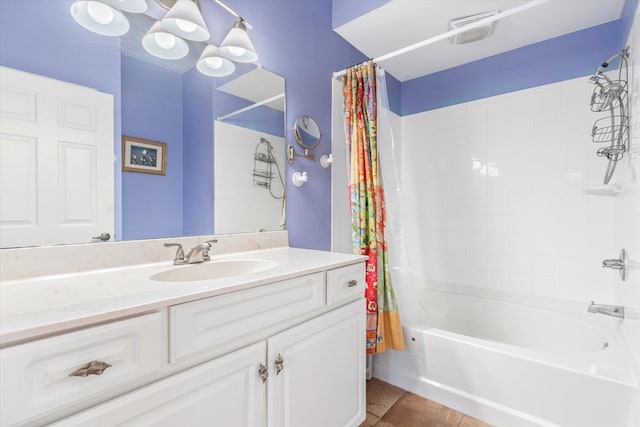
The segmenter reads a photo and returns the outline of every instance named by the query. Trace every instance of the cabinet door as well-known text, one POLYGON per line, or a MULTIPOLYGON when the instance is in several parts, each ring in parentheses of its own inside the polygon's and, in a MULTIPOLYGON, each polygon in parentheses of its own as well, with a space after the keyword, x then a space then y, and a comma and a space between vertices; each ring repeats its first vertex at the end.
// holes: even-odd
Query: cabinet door
POLYGON ((268 427, 333 427, 358 426, 365 418, 365 303, 361 299, 276 335, 268 340, 268 358, 270 373, 268 384, 268 427))
POLYGON ((185 426, 193 427, 206 426, 260 427, 265 425, 266 415, 266 387, 259 375, 260 366, 265 362, 266 343, 263 341, 183 372, 63 420, 53 426, 89 426, 96 427, 117 425, 166 427, 185 426))

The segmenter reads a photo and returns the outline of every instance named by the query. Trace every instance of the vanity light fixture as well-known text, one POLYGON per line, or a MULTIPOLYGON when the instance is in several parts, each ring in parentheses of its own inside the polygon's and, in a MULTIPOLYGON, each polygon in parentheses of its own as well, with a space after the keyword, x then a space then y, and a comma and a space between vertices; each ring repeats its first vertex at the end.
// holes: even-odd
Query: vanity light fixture
POLYGON ((293 184, 297 187, 301 187, 304 183, 308 181, 308 176, 306 171, 302 171, 304 172, 294 172, 292 176, 292 180, 293 184))
POLYGON ((196 3, 191 0, 177 0, 175 4, 164 16, 161 21, 164 27, 171 32, 176 35, 192 41, 207 41, 211 36, 204 20, 196 3))
POLYGON ((95 33, 108 36, 119 36, 125 34, 130 28, 129 22, 123 13, 118 9, 104 2, 95 0, 76 0, 71 6, 70 11, 73 18, 77 22, 83 27, 95 33))
POLYGON ((188 44, 183 40, 165 29, 161 21, 156 21, 142 39, 142 45, 146 51, 152 55, 162 59, 173 60, 182 58, 187 55, 189 48, 188 44))
POLYGON ((234 61, 244 63, 250 63, 255 62, 258 58, 258 56, 247 32, 247 28, 244 20, 239 16, 233 27, 224 39, 219 48, 220 54, 234 61))
MULTIPOLYGON (((200 0, 155 0, 157 4, 167 11, 161 19, 155 22, 142 38, 142 45, 146 52, 160 59, 173 60, 184 58, 190 51, 189 41, 207 43, 195 66, 202 74, 213 77, 222 77, 232 74, 236 67, 235 63, 249 63, 257 61, 258 56, 247 32, 252 26, 239 15, 220 0, 212 0, 237 19, 234 25, 218 47, 208 43, 211 36, 200 10, 200 0)), ((71 7, 71 16, 83 27, 98 34, 110 36, 119 36, 128 32, 130 25, 125 13, 145 13, 148 8, 147 0, 75 0, 71 7)), ((196 43, 199 47, 202 43, 196 43)))
POLYGON ((204 50, 199 59, 196 65, 197 69, 203 74, 213 77, 221 77, 229 75, 235 71, 235 64, 227 58, 220 56, 218 48, 216 46, 209 44, 204 50))

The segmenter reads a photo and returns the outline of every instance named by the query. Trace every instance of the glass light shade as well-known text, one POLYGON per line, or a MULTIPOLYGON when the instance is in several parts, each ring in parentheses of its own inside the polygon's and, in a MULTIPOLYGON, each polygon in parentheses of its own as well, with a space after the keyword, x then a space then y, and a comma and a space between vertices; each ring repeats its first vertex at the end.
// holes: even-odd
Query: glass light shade
POLYGON ((207 45, 200 57, 196 65, 197 69, 203 74, 213 77, 223 77, 229 75, 235 71, 235 64, 228 59, 219 55, 217 46, 211 45, 207 45))
POLYGON ((146 0, 101 0, 102 2, 122 11, 133 13, 143 13, 147 11, 148 7, 146 0))
POLYGON ((108 36, 120 36, 128 32, 130 26, 128 20, 122 12, 100 1, 92 0, 77 0, 71 5, 70 12, 75 21, 85 28, 95 33, 108 36))
POLYGON ((229 59, 236 62, 247 63, 254 62, 259 58, 252 43, 248 35, 244 22, 240 18, 224 39, 219 48, 220 54, 229 59))
POLYGON ((142 44, 145 50, 152 55, 162 59, 174 60, 182 58, 188 54, 189 47, 186 41, 169 32, 165 29, 160 21, 156 21, 152 27, 150 28, 142 39, 142 44))
POLYGON ((190 0, 178 0, 175 4, 165 15, 162 19, 162 23, 165 28, 172 33, 189 40, 198 41, 205 41, 210 38, 210 34, 203 18, 196 4, 190 0))

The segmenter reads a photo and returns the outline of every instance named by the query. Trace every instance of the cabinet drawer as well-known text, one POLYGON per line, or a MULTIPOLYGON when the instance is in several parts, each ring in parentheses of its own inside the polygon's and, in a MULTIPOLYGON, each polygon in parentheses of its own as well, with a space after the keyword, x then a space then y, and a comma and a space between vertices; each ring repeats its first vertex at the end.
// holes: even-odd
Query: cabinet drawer
POLYGON ((0 375, 2 379, 0 389, 0 425, 7 426, 35 419, 47 413, 115 389, 159 370, 162 362, 161 318, 159 312, 31 342, 0 350, 0 375), (70 374, 92 361, 101 361, 110 365, 100 375, 74 376, 70 374))
POLYGON ((223 354, 262 339, 265 332, 276 325, 322 308, 324 304, 324 286, 323 273, 313 274, 262 286, 174 306, 169 308, 170 329, 170 361, 175 362, 205 350, 212 356, 223 354))
POLYGON ((360 298, 364 298, 365 286, 365 267, 364 262, 327 271, 327 305, 331 305, 335 304, 344 303, 360 298))
POLYGON ((190 427, 260 427, 266 425, 266 387, 259 377, 259 368, 265 364, 266 342, 262 341, 253 345, 236 351, 159 381, 64 419, 50 427, 109 427, 113 426, 190 427))

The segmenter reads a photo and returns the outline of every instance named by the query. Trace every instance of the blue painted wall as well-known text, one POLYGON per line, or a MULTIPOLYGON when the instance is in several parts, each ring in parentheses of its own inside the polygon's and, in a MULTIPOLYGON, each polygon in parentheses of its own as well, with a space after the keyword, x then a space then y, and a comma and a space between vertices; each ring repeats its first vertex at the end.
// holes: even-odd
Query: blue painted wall
POLYGON ((285 116, 284 112, 261 106, 224 120, 225 123, 232 124, 260 132, 264 132, 273 135, 279 136, 285 138, 285 132, 284 125, 285 116))
MULTIPOLYGON (((303 2, 247 0, 228 1, 230 5, 251 15, 251 22, 255 28, 251 33, 265 67, 285 77, 287 102, 286 114, 287 142, 296 144, 291 130, 297 116, 307 114, 313 116, 319 124, 322 136, 320 144, 315 151, 318 157, 322 154, 331 152, 331 73, 366 59, 364 55, 354 48, 332 30, 332 0, 307 0, 303 2)), ((297 157, 293 165, 287 165, 286 178, 288 184, 294 171, 307 171, 310 179, 303 187, 287 186, 287 224, 291 246, 330 250, 331 210, 330 169, 321 168, 319 162, 297 157)))
MULTIPOLYGON (((332 0, 307 0, 300 2, 285 0, 227 0, 228 5, 244 15, 255 28, 250 33, 264 67, 285 77, 287 95, 286 142, 295 144, 291 129, 297 115, 306 114, 314 116, 320 125, 323 140, 315 151, 318 155, 330 152, 331 114, 331 72, 368 59, 331 30, 334 23, 354 13, 332 9, 332 0), (334 13, 342 14, 343 18, 335 18, 334 13)), ((531 46, 471 64, 400 84, 397 80, 389 77, 390 102, 394 111, 406 114, 553 81, 589 74, 597 63, 623 47, 638 0, 628 0, 621 20, 541 44, 531 46), (584 50, 584 43, 592 43, 594 47, 584 50)), ((130 103, 121 99, 120 77, 121 71, 119 47, 116 39, 91 34, 77 25, 67 13, 71 0, 31 2, 0 0, 0 64, 83 84, 113 94, 115 98, 116 135, 115 148, 119 152, 121 131, 120 106, 130 103), (24 36, 16 42, 2 35, 5 31, 24 36), (26 42, 33 37, 41 43, 26 42)), ((182 182, 177 179, 170 184, 182 187, 182 199, 188 208, 183 213, 183 233, 197 234, 213 230, 213 151, 211 131, 214 117, 230 112, 224 101, 207 100, 190 103, 195 93, 212 92, 212 81, 193 71, 184 75, 182 81, 185 102, 182 106, 182 119, 187 126, 183 135, 182 182), (200 197, 200 189, 210 196, 200 197)), ((324 249, 330 248, 330 171, 307 159, 296 159, 295 164, 287 166, 287 181, 295 171, 307 171, 311 180, 302 187, 287 186, 287 222, 291 246, 324 249)), ((214 31, 212 42, 219 43, 234 20, 212 2, 202 2, 203 13, 211 20, 214 31)), ((175 150, 169 148, 169 171, 180 168, 172 162, 180 160, 175 150)), ((167 134, 148 138, 168 141, 167 134)), ((383 0, 366 2, 377 8, 383 0)), ((335 0, 347 9, 353 6, 335 0)), ((171 139, 180 140, 180 135, 172 135, 171 139)), ((236 100, 238 109, 245 106, 236 100)), ((120 172, 117 168, 116 176, 119 181, 120 172)))
MULTIPOLYGON (((70 15, 69 10, 72 1, 22 1, 0 0, 0 65, 86 86, 114 95, 114 143, 116 155, 120 157, 121 113, 121 97, 120 82, 121 78, 120 47, 117 39, 106 37, 91 33, 79 26, 70 15)), ((120 194, 121 182, 121 169, 115 167, 115 237, 122 238, 122 207, 120 194)))
POLYGON ((336 28, 379 7, 389 2, 391 0, 332 0, 332 20, 333 28, 336 28))
POLYGON ((611 22, 524 47, 426 76, 403 82, 401 86, 401 115, 406 115, 537 86, 547 84, 591 74, 600 63, 621 49, 625 45, 621 42, 620 21, 611 22))
MULTIPOLYGON (((315 151, 318 156, 331 151, 331 77, 332 72, 366 59, 364 55, 351 46, 332 30, 332 13, 331 0, 307 0, 303 1, 275 0, 226 0, 226 4, 244 16, 255 28, 249 32, 263 67, 286 78, 286 143, 296 144, 290 130, 297 116, 307 114, 315 117, 320 125, 322 136, 321 143, 315 151)), ((308 171, 309 181, 302 187, 287 186, 287 225, 291 246, 328 250, 330 246, 331 208, 330 170, 322 168, 319 163, 298 157, 293 165, 287 165, 286 177, 287 183, 291 182, 291 175, 296 171, 308 171)), ((213 173, 210 148, 204 140, 197 142, 185 138, 185 163, 189 157, 190 168, 185 170, 185 183, 189 183, 189 192, 185 187, 185 226, 194 227, 189 234, 199 234, 212 227, 213 173)), ((219 14, 219 9, 214 3, 202 2, 203 14, 212 17, 212 28, 220 29, 212 36, 212 43, 219 43, 229 27, 233 24, 233 18, 219 14)), ((210 117, 214 118, 233 110, 223 106, 216 94, 210 117)))
POLYGON ((213 206, 213 122, 214 118, 213 105, 213 84, 212 79, 205 76, 194 69, 184 74, 183 80, 184 98, 183 122, 184 126, 183 147, 183 235, 212 234, 214 225, 213 206))
POLYGON ((183 232, 182 192, 183 188, 183 104, 174 102, 183 99, 183 74, 172 72, 130 57, 122 56, 122 134, 129 136, 167 143, 167 155, 166 176, 131 172, 123 172, 122 181, 123 231, 122 238, 126 240, 137 239, 180 236, 183 232))

